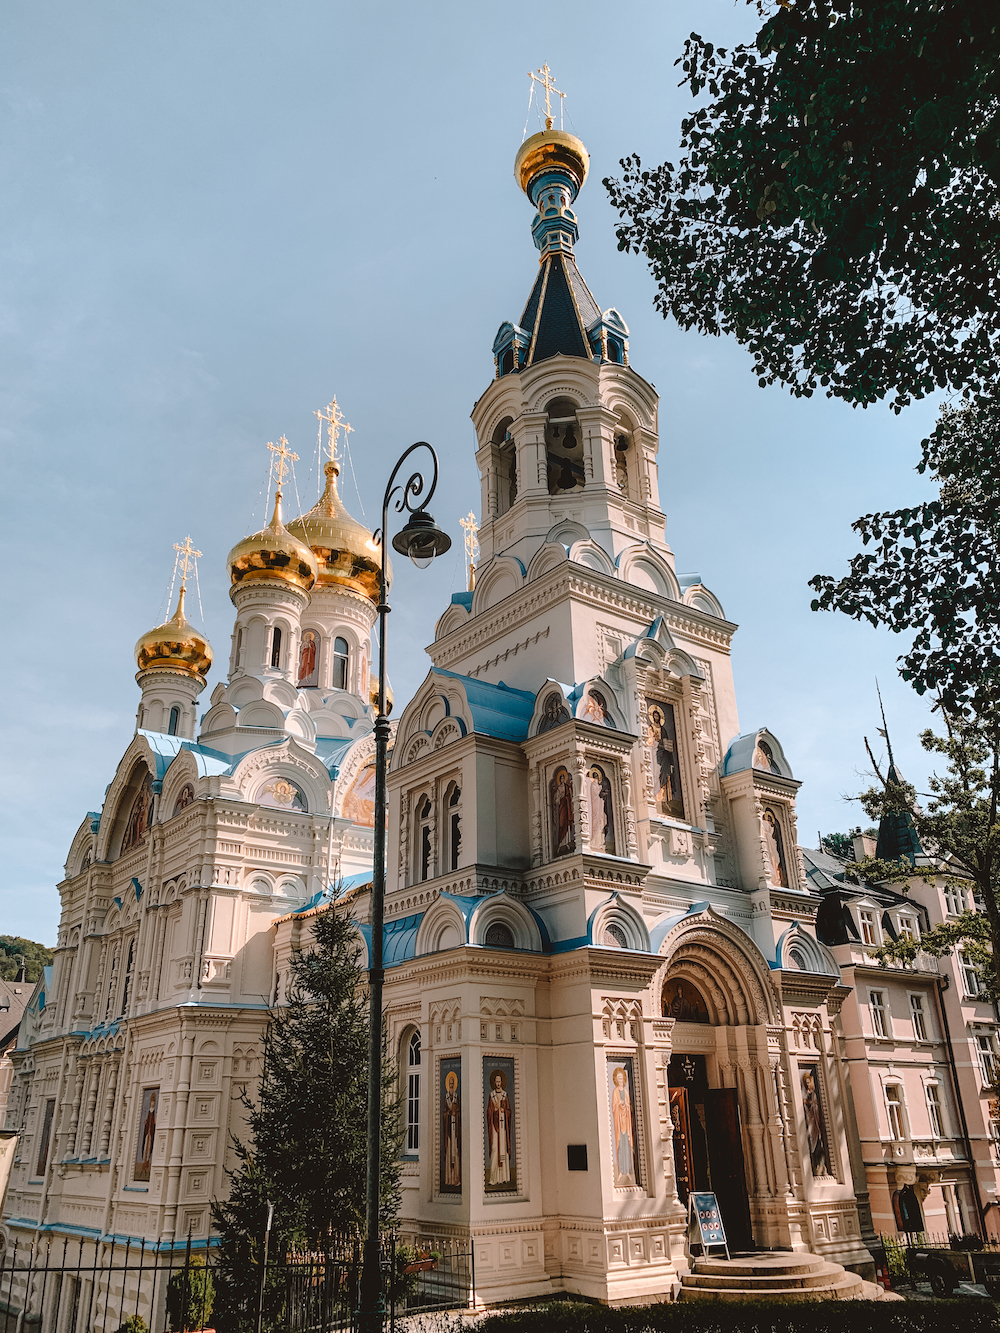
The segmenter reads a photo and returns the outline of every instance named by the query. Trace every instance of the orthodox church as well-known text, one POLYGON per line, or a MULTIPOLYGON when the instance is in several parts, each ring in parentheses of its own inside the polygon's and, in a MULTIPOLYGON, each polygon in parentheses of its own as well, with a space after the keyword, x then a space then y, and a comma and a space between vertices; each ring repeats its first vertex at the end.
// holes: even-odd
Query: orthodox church
MULTIPOLYGON (((814 930, 820 895, 807 880, 797 842, 794 775, 778 739, 765 729, 740 733, 729 655, 735 627, 697 574, 677 574, 658 495, 658 394, 631 365, 627 323, 595 300, 575 263, 575 201, 589 170, 584 144, 552 126, 521 145, 514 175, 535 210, 532 232, 541 260, 521 315, 501 325, 493 346, 495 377, 473 408, 481 484, 481 554, 472 591, 455 595, 436 623, 428 675, 395 724, 390 770, 385 944, 387 1023, 398 1061, 405 1130, 400 1228, 408 1238, 472 1237, 480 1301, 567 1291, 615 1303, 667 1295, 686 1263, 688 1195, 715 1191, 733 1248, 793 1248, 869 1269, 848 1146, 849 1102, 839 1050, 840 967, 814 930)), ((348 516, 337 494, 337 410, 331 410, 326 489, 312 510, 285 526, 279 492, 288 447, 276 446, 279 488, 270 524, 235 546, 228 561, 235 621, 226 682, 216 685, 199 726, 195 710, 213 655, 186 617, 184 581, 173 618, 138 641, 138 728, 98 811, 84 819, 67 857, 56 963, 32 1001, 7 1123, 22 1131, 6 1208, 10 1236, 68 1229, 100 1246, 112 1234, 169 1246, 210 1237, 209 1200, 225 1193, 229 1130, 240 1131, 238 1091, 256 1076, 269 1006, 283 1002, 291 951, 308 944, 311 919, 324 910, 349 911, 368 947, 374 809, 370 636, 377 609, 377 563, 370 532, 348 516)))

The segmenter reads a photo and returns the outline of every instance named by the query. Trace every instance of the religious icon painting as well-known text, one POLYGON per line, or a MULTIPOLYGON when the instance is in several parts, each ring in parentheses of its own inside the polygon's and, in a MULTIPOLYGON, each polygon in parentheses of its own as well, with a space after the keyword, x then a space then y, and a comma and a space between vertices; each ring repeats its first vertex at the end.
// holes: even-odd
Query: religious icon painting
POLYGON ((811 1167, 814 1177, 832 1176, 831 1163, 822 1098, 819 1068, 815 1063, 799 1066, 801 1089, 811 1167))
POLYGON ((319 638, 315 630, 307 629, 302 632, 299 649, 298 677, 297 682, 299 688, 309 688, 318 686, 319 662, 319 651, 320 647, 319 638))
POLYGON ((159 1099, 159 1087, 143 1089, 133 1171, 133 1181, 149 1181, 151 1162, 154 1148, 159 1099))
POLYGON ((127 824, 124 833, 120 850, 122 855, 140 843, 148 830, 153 796, 151 775, 147 772, 133 801, 127 824))
POLYGON ((462 1190, 461 1123, 461 1057, 453 1057, 440 1060, 440 1168, 439 1193, 461 1194, 462 1190))
POLYGON ((681 778, 674 705, 653 700, 647 700, 648 735, 647 740, 652 752, 656 810, 661 814, 680 820, 685 820, 685 809, 681 778))
POLYGON ((514 1059, 509 1058, 483 1057, 484 1114, 485 1188, 486 1193, 517 1192, 517 1165, 514 1127, 515 1087, 514 1059))
POLYGON ((361 767, 344 797, 342 808, 342 816, 360 826, 374 828, 376 766, 374 760, 370 760, 361 767))
POLYGON ((771 869, 771 883, 780 887, 788 887, 789 882, 784 852, 784 843, 779 814, 774 810, 765 806, 762 818, 762 829, 771 869))
POLYGON ((612 1138, 613 1183, 617 1188, 641 1185, 639 1158, 635 1092, 634 1062, 632 1056, 608 1056, 608 1081, 612 1138))
POLYGON ((585 776, 585 785, 589 822, 590 847, 592 851, 613 855, 616 851, 612 794, 610 781, 604 769, 597 765, 591 765, 585 776))
POLYGON ((574 852, 576 848, 575 811, 572 779, 565 765, 560 765, 555 771, 550 783, 550 802, 553 844, 553 854, 557 856, 574 852))

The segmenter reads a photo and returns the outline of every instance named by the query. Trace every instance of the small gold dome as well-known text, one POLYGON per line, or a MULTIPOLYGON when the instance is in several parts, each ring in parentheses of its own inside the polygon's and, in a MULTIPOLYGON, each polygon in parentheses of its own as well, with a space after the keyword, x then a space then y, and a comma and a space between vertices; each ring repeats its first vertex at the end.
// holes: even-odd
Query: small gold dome
POLYGON ((514 172, 521 189, 530 196, 530 186, 533 179, 544 171, 559 169, 568 173, 575 181, 577 193, 582 187, 589 171, 589 155, 585 146, 579 138, 566 132, 547 129, 528 138, 521 146, 516 156, 514 172))
MULTIPOLYGON (((337 488, 338 464, 332 459, 325 464, 326 486, 318 502, 312 509, 289 524, 287 530, 310 547, 318 566, 317 588, 346 587, 363 595, 377 604, 379 600, 379 576, 381 553, 368 529, 350 516, 339 496, 337 488)), ((391 566, 387 564, 387 577, 391 583, 391 566)))
POLYGON ((286 582, 307 592, 314 586, 317 576, 316 561, 310 549, 294 536, 284 527, 281 517, 281 490, 276 492, 274 511, 271 522, 266 528, 245 538, 232 549, 228 558, 233 588, 252 582, 286 582))
POLYGON ((196 631, 184 615, 185 587, 181 585, 176 611, 171 619, 140 637, 135 646, 136 661, 140 673, 151 670, 165 670, 181 672, 196 677, 205 677, 213 660, 212 649, 205 636, 196 631))

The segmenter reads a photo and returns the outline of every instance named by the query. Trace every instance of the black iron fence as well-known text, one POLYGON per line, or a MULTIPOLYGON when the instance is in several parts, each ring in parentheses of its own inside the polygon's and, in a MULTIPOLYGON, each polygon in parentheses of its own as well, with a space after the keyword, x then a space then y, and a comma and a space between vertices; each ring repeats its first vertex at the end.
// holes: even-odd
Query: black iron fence
MULTIPOLYGON (((139 1241, 45 1235, 13 1240, 0 1258, 0 1333, 154 1333, 221 1328, 234 1333, 339 1333, 354 1329, 361 1270, 361 1244, 356 1237, 341 1237, 323 1254, 289 1252, 250 1267, 237 1292, 221 1271, 216 1250, 188 1244, 175 1248, 139 1241)), ((395 1333, 396 1320, 410 1313, 469 1307, 476 1298, 472 1238, 426 1238, 405 1247, 391 1234, 383 1242, 382 1261, 387 1333, 395 1333)))
POLYGON ((955 1274, 956 1280, 984 1285, 993 1294, 994 1287, 1000 1295, 1000 1241, 993 1238, 983 1239, 977 1235, 952 1235, 922 1231, 879 1236, 876 1244, 870 1246, 878 1270, 886 1275, 894 1286, 902 1285, 911 1286, 928 1280, 926 1266, 919 1262, 911 1266, 908 1256, 913 1250, 932 1250, 947 1260, 955 1274))

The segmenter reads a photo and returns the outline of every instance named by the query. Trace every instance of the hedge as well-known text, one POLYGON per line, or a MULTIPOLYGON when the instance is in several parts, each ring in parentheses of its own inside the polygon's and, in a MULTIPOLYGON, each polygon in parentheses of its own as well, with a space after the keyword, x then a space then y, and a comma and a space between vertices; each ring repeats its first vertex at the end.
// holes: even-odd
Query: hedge
POLYGON ((809 1303, 720 1302, 698 1301, 615 1308, 574 1301, 554 1300, 533 1308, 522 1308, 488 1316, 476 1324, 476 1333, 801 1333, 804 1328, 810 1333, 940 1333, 1000 1333, 1000 1313, 993 1301, 966 1299, 912 1302, 857 1301, 809 1303))

